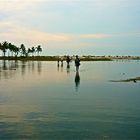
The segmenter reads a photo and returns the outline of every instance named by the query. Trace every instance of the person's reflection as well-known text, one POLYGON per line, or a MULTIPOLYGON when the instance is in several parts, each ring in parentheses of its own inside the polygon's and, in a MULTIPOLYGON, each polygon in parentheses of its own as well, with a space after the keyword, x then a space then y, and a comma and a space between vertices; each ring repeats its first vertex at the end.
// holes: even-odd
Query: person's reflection
POLYGON ((70 64, 67 64, 67 74, 71 73, 70 72, 70 64))
POLYGON ((57 63, 57 69, 59 73, 59 63, 57 63))
POLYGON ((61 63, 61 72, 63 72, 63 63, 61 63))
POLYGON ((77 71, 75 77, 75 84, 76 90, 77 92, 80 84, 80 78, 79 71, 77 71))

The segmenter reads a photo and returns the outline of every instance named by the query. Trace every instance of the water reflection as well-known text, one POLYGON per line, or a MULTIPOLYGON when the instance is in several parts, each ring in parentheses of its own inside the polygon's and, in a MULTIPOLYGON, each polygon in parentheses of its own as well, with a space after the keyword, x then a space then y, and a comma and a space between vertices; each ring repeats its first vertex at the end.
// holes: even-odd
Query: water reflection
POLYGON ((4 61, 1 61, 0 66, 0 78, 1 80, 4 76, 4 79, 7 79, 13 77, 14 74, 15 76, 15 71, 17 66, 17 62, 15 61, 11 61, 11 62, 6 60, 2 60, 4 61))
POLYGON ((3 60, 2 62, 1 60, 0 67, 0 79, 9 79, 13 77, 15 75, 19 74, 19 71, 23 77, 26 73, 32 73, 36 72, 40 75, 42 71, 42 62, 40 61, 36 62, 32 61, 33 62, 27 61, 11 61, 3 60), (28 66, 28 70, 27 68, 28 66))
POLYGON ((59 73, 59 63, 57 63, 57 69, 59 73))
POLYGON ((21 73, 23 77, 25 75, 26 63, 28 61, 21 61, 21 65, 22 63, 21 68, 21 73))
POLYGON ((63 72, 63 63, 61 63, 61 72, 63 72))
POLYGON ((80 78, 79 71, 77 71, 75 77, 75 86, 77 92, 80 84, 80 78))
POLYGON ((113 79, 118 78, 119 80, 122 76, 118 77, 118 73, 123 72, 129 77, 138 76, 140 75, 139 68, 140 70, 140 65, 134 62, 130 63, 119 63, 117 64, 113 62, 99 62, 93 63, 85 62, 82 68, 86 71, 80 70, 79 72, 75 72, 75 67, 72 63, 68 69, 71 73, 67 74, 67 66, 64 62, 64 66, 59 65, 59 73, 57 70, 57 66, 56 62, 40 62, 24 61, 25 62, 18 61, 0 61, 0 103, 0 139, 42 139, 62 139, 60 140, 74 139, 132 139, 130 138, 138 139, 140 138, 139 133, 139 119, 140 114, 139 110, 140 102, 139 103, 140 95, 139 93, 140 89, 139 84, 125 83, 109 83, 107 79, 113 79), (6 73, 8 80, 3 79, 6 73), (72 94, 77 91, 81 94, 72 94), (131 75, 127 75, 128 71, 131 75), (80 85, 81 81, 82 79, 82 86, 80 85), (60 71, 62 67, 63 72, 60 71), (22 73, 24 77, 23 79, 22 73), (72 91, 76 89, 76 91, 72 91))
POLYGON ((71 73, 70 72, 70 64, 68 62, 67 67, 67 74, 71 73))
POLYGON ((3 60, 2 64, 3 62, 2 67, 3 70, 7 70, 7 65, 6 60, 3 60))
POLYGON ((37 63, 37 68, 38 74, 41 74, 42 68, 42 64, 39 60, 37 63))

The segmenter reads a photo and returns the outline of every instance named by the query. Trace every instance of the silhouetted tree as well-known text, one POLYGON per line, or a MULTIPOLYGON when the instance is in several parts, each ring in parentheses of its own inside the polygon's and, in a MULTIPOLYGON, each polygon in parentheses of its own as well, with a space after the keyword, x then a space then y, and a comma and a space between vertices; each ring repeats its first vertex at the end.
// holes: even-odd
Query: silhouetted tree
POLYGON ((0 43, 0 49, 2 52, 2 43, 0 43))
POLYGON ((28 51, 28 55, 33 52, 32 51, 29 47, 27 53, 28 51))
POLYGON ((34 53, 37 52, 39 57, 39 53, 42 52, 42 49, 40 45, 39 45, 35 48, 36 47, 28 48, 28 51, 23 43, 22 45, 21 43, 20 47, 18 47, 15 45, 11 43, 9 43, 6 41, 5 41, 1 43, 0 41, 0 51, 4 52, 3 53, 4 58, 6 55, 7 49, 8 51, 8 56, 11 56, 9 55, 13 56, 13 52, 16 58, 17 57, 20 51, 22 57, 23 56, 28 56, 28 54, 32 53, 32 56, 34 56, 34 53))
POLYGON ((10 51, 13 57, 13 55, 14 49, 12 44, 10 43, 8 43, 8 51, 9 49, 8 56, 9 56, 10 51))
POLYGON ((22 56, 26 56, 26 49, 24 45, 25 44, 21 44, 20 48, 22 56))
POLYGON ((15 53, 15 57, 17 57, 20 50, 19 48, 14 45, 13 46, 13 52, 15 53))
POLYGON ((8 49, 8 45, 9 46, 7 41, 4 41, 2 44, 2 48, 1 46, 3 53, 4 58, 5 57, 7 49, 8 49))
POLYGON ((42 49, 40 45, 38 45, 37 48, 37 50, 36 50, 38 54, 39 57, 39 53, 42 52, 42 49))
POLYGON ((32 50, 32 56, 34 56, 35 51, 35 47, 32 47, 31 52, 32 50))

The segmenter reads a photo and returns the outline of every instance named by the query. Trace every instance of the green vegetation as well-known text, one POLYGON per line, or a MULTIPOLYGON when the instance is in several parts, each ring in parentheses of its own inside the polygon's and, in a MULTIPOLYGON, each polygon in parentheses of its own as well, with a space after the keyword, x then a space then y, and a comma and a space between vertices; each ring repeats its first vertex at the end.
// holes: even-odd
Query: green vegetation
POLYGON ((42 51, 42 49, 40 45, 36 46, 38 47, 26 48, 24 44, 21 44, 20 47, 18 47, 15 45, 6 41, 5 41, 1 43, 0 44, 0 49, 3 53, 3 57, 0 58, 3 59, 20 59, 24 57, 29 57, 31 53, 33 57, 36 52, 38 55, 39 56, 42 51))

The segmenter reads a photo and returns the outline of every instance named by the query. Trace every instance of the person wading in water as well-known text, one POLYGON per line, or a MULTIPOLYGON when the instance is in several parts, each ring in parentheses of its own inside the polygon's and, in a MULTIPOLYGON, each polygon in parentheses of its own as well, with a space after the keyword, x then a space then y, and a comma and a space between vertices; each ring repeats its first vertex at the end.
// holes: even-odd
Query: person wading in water
POLYGON ((78 55, 76 55, 75 64, 76 68, 76 72, 80 71, 79 70, 80 63, 80 59, 79 59, 78 55))

